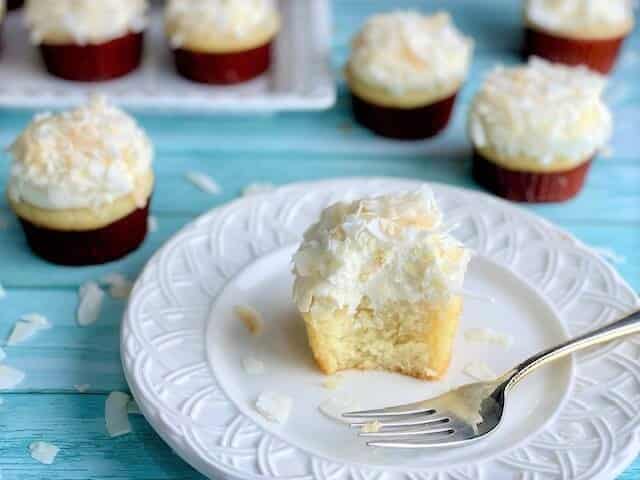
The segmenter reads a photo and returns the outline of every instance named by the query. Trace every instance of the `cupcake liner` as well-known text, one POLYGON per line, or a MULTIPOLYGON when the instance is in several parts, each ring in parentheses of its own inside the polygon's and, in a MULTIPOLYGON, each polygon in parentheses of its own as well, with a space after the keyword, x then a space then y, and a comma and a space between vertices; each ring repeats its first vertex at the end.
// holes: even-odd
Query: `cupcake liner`
POLYGON ((147 233, 148 204, 143 208, 136 209, 128 215, 102 228, 84 231, 64 231, 51 229, 36 225, 23 218, 20 219, 28 243, 33 252, 42 258, 50 262, 63 265, 80 266, 101 264, 121 258, 139 247, 147 233))
POLYGON ((356 120, 361 124, 381 136, 398 139, 412 140, 430 138, 442 131, 448 124, 455 102, 457 92, 451 96, 428 105, 409 109, 390 107, 377 105, 361 98, 351 91, 353 113, 356 120))
POLYGON ((604 74, 609 73, 613 68, 619 52, 625 38, 624 36, 607 39, 582 40, 553 35, 527 26, 525 33, 524 53, 526 57, 531 56, 538 56, 556 62, 571 65, 585 65, 591 69, 604 74))
POLYGON ((511 170, 500 166, 477 152, 474 152, 472 174, 475 181, 482 186, 496 195, 512 201, 533 203, 538 202, 562 202, 570 199, 577 195, 582 188, 593 158, 591 158, 573 169, 556 172, 542 173, 511 170))
POLYGON ((212 53, 192 51, 187 49, 173 49, 176 70, 182 76, 190 80, 200 83, 226 85, 240 83, 253 79, 268 70, 271 62, 271 49, 272 41, 258 47, 240 52, 226 53, 212 53))
POLYGON ((24 4, 24 0, 8 0, 7 3, 7 10, 9 11, 17 9, 22 8, 24 4))
POLYGON ((144 33, 131 33, 104 43, 83 45, 67 44, 62 45, 48 44, 41 44, 40 49, 46 69, 53 75, 67 80, 80 81, 96 81, 107 80, 123 76, 137 68, 141 62, 143 47, 143 41, 144 33))

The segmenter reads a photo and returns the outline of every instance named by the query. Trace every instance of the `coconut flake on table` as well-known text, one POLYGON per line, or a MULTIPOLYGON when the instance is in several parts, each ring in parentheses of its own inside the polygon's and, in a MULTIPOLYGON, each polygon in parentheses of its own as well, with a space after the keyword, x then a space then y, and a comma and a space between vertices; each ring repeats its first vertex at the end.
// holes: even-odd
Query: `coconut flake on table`
POLYGON ((242 189, 242 195, 243 197, 261 194, 273 192, 276 188, 275 185, 269 182, 255 182, 249 184, 242 189))
POLYGON ((97 283, 90 281, 81 286, 79 292, 79 303, 77 311, 77 321, 80 326, 87 326, 96 322, 99 317, 102 304, 104 297, 104 293, 97 283))
POLYGON ((88 384, 76 384, 74 385, 74 389, 80 393, 84 393, 88 391, 91 387, 91 385, 87 383, 88 384))
POLYGON ((12 346, 16 345, 32 337, 40 331, 51 328, 50 322, 42 315, 35 313, 23 315, 16 323, 8 340, 7 341, 7 345, 12 346))
POLYGON ((250 375, 260 375, 264 373, 265 369, 264 363, 260 360, 252 356, 248 356, 243 359, 243 367, 246 373, 250 375))
POLYGON ((266 419, 272 422, 282 424, 286 423, 291 411, 292 405, 292 400, 290 397, 274 392, 262 392, 259 396, 255 404, 256 411, 262 415, 266 419))
POLYGON ((158 223, 157 217, 151 215, 148 217, 147 224, 147 229, 149 233, 155 233, 158 229, 159 226, 158 223))
POLYGON ((478 361, 473 361, 466 364, 463 370, 463 373, 476 380, 482 381, 486 381, 493 380, 497 378, 497 374, 489 367, 487 363, 477 360, 478 361))
POLYGON ((343 414, 352 411, 357 411, 361 409, 360 405, 351 398, 347 396, 341 396, 339 397, 332 397, 322 402, 318 407, 321 413, 334 420, 344 423, 348 423, 348 420, 341 416, 343 414))
POLYGON ((513 338, 512 336, 495 331, 489 328, 469 328, 464 333, 464 337, 466 341, 473 342, 496 344, 508 348, 513 344, 513 338))
POLYGON ((214 195, 220 194, 222 190, 220 186, 214 179, 207 175, 203 173, 194 171, 188 171, 185 175, 188 181, 189 181, 195 186, 202 191, 209 194, 214 195))
POLYGON ((122 392, 114 391, 109 394, 105 402, 105 421, 107 432, 111 438, 127 434, 131 432, 131 428, 128 417, 128 405, 131 398, 128 394, 122 392))
POLYGON ((128 298, 133 287, 133 283, 125 276, 119 273, 111 273, 104 276, 100 279, 100 283, 109 287, 110 296, 115 299, 124 299, 128 298))
POLYGON ((40 441, 30 443, 29 448, 31 457, 37 461, 43 464, 49 465, 53 463, 56 457, 59 452, 60 448, 55 445, 48 442, 40 441))
POLYGON ((0 389, 11 389, 20 384, 24 380, 25 376, 24 372, 9 366, 0 363, 0 389))
POLYGON ((252 335, 258 335, 262 332, 264 325, 263 319, 260 313, 252 307, 247 305, 236 305, 233 310, 237 318, 241 320, 252 335))

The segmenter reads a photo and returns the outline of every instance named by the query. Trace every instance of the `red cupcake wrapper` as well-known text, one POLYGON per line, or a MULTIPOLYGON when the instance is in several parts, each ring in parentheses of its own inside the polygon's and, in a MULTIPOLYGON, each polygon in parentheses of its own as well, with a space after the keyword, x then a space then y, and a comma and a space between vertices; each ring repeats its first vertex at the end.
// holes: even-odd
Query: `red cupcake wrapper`
POLYGON ((22 8, 24 4, 24 0, 8 0, 7 3, 7 10, 9 11, 17 9, 22 8))
POLYGON ((531 56, 538 56, 554 62, 562 63, 574 66, 579 65, 585 65, 591 69, 604 74, 609 73, 613 68, 624 40, 625 36, 606 39, 583 40, 557 36, 528 27, 525 31, 524 53, 526 57, 531 56))
POLYGON ((475 181, 482 186, 496 195, 506 199, 518 202, 540 203, 549 202, 560 202, 568 200, 577 195, 582 188, 593 158, 572 169, 558 172, 542 173, 518 171, 512 170, 499 166, 476 151, 473 158, 472 174, 475 181))
POLYGON ((53 75, 67 80, 80 81, 100 81, 112 79, 125 75, 138 67, 142 58, 144 34, 140 33, 129 33, 121 37, 99 44, 78 45, 72 44, 57 45, 53 44, 42 44, 40 48, 46 69, 53 75))
POLYGON ((271 62, 271 47, 272 41, 258 47, 246 51, 229 53, 212 53, 192 51, 187 49, 173 49, 176 70, 182 76, 190 80, 200 83, 226 85, 240 83, 253 79, 268 70, 271 62))
POLYGON ((85 231, 61 231, 38 226, 22 218, 20 220, 28 243, 33 252, 42 258, 50 262, 63 265, 77 266, 96 265, 119 259, 138 248, 145 238, 147 233, 148 204, 143 208, 136 209, 128 215, 102 228, 85 231))
POLYGON ((352 106, 355 119, 361 124, 377 134, 389 138, 411 140, 430 138, 445 129, 448 124, 455 102, 457 92, 447 98, 425 106, 407 109, 383 106, 377 105, 361 98, 351 91, 352 106))

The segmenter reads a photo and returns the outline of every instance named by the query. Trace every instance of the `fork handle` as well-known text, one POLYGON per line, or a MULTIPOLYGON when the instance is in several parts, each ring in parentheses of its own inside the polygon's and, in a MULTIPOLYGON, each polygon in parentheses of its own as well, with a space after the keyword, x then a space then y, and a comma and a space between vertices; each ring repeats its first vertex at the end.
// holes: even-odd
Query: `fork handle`
POLYGON ((567 341, 549 349, 543 351, 533 356, 521 363, 510 373, 511 377, 505 389, 509 390, 519 383, 525 376, 542 366, 578 351, 625 336, 640 333, 640 310, 639 310, 625 317, 600 328, 567 341))

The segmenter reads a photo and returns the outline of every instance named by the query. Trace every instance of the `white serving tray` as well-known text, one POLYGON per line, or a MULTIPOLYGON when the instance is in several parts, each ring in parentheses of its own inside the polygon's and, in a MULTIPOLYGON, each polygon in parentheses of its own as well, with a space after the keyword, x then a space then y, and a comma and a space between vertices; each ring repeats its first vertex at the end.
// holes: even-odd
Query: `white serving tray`
POLYGON ((0 57, 0 107, 57 108, 79 104, 92 92, 104 93, 122 107, 159 110, 213 112, 223 111, 254 112, 269 112, 289 110, 317 110, 329 108, 335 103, 335 86, 330 67, 331 13, 330 0, 277 0, 283 19, 283 25, 276 41, 273 64, 269 72, 261 77, 238 86, 214 86, 195 84, 175 74, 172 59, 162 25, 162 14, 159 7, 154 7, 146 37, 145 59, 139 69, 123 78, 105 82, 87 83, 72 82, 58 79, 48 74, 42 65, 37 48, 30 44, 19 12, 9 14, 4 26, 3 51, 0 57))

